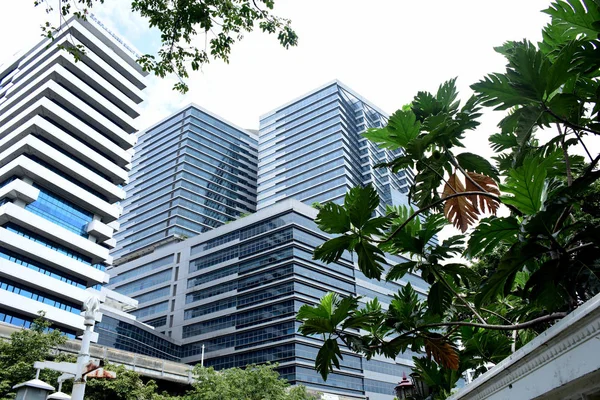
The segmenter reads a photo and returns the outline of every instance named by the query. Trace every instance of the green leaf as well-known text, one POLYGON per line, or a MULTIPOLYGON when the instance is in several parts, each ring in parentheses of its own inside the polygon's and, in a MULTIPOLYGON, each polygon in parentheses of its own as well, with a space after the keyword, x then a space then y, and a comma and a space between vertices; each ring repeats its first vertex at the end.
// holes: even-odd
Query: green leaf
POLYGON ((559 0, 552 3, 550 7, 543 12, 551 16, 553 25, 564 25, 569 32, 570 38, 574 38, 578 34, 585 34, 589 39, 596 40, 599 32, 597 23, 600 19, 600 11, 597 3, 592 0, 559 0))
POLYGON ((435 314, 443 315, 444 313, 452 302, 452 294, 444 284, 438 281, 429 288, 428 298, 427 303, 430 311, 435 314))
POLYGON ((579 120, 582 109, 582 105, 580 104, 579 99, 576 95, 565 93, 561 93, 554 96, 548 104, 548 106, 554 114, 556 114, 563 119, 575 124, 579 123, 579 120))
POLYGON ((527 102, 511 85, 509 80, 506 75, 497 73, 489 75, 482 80, 475 84, 471 85, 471 89, 480 94, 483 101, 481 105, 488 107, 496 106, 495 110, 504 110, 527 102))
POLYGON ((511 86, 516 89, 519 94, 523 99, 535 102, 540 102, 546 99, 551 93, 546 93, 546 89, 549 85, 549 72, 551 64, 547 57, 540 51, 529 41, 514 42, 514 48, 511 54, 507 56, 509 61, 506 74, 511 86))
POLYGON ((362 227, 361 232, 362 235, 379 235, 379 236, 383 235, 385 229, 388 228, 391 223, 390 217, 386 216, 384 217, 379 217, 373 218, 366 222, 364 226, 362 227))
POLYGON ((378 192, 370 185, 364 187, 356 186, 349 190, 345 197, 344 206, 348 213, 350 221, 354 226, 360 229, 367 223, 378 206, 379 206, 380 200, 378 192))
POLYGON ((324 380, 326 380, 329 373, 333 371, 333 365, 335 365, 339 370, 340 366, 339 360, 343 358, 337 342, 335 339, 326 339, 323 344, 317 355, 315 362, 315 368, 321 375, 324 380))
POLYGON ((526 159, 521 167, 509 170, 509 176, 504 184, 500 186, 502 190, 511 196, 500 196, 503 203, 512 205, 525 214, 531 215, 541 210, 544 198, 546 184, 545 179, 547 175, 546 169, 540 166, 544 161, 538 157, 532 157, 526 159))
POLYGON ((315 248, 312 259, 321 260, 327 263, 337 262, 345 250, 351 250, 354 242, 358 239, 356 235, 343 235, 327 241, 315 248))
POLYGON ((517 242, 504 254, 499 263, 497 269, 484 284, 475 298, 475 305, 478 307, 489 303, 502 293, 506 294, 511 288, 517 272, 525 268, 527 262, 532 259, 546 253, 548 249, 535 242, 529 242, 525 243, 517 242))
POLYGON ((416 261, 408 261, 403 263, 392 266, 389 270, 386 276, 386 281, 392 281, 401 279, 406 273, 410 272, 416 268, 420 263, 416 261))
POLYGON ((414 139, 418 137, 422 125, 416 119, 416 115, 411 111, 398 110, 389 118, 387 128, 371 129, 362 135, 371 141, 380 144, 381 147, 394 150, 405 147, 414 139))
POLYGON ((498 133, 496 134, 491 134, 488 140, 491 144, 492 149, 496 152, 499 152, 510 149, 518 145, 515 135, 511 133, 498 133))
POLYGON ((348 232, 350 229, 350 218, 345 208, 332 202, 328 202, 322 206, 315 220, 319 228, 326 233, 335 234, 340 234, 348 232))
POLYGON ((499 243, 512 244, 516 241, 519 230, 519 224, 516 218, 512 217, 500 218, 494 216, 480 220, 480 223, 471 234, 465 254, 466 257, 472 258, 490 253, 499 243))
POLYGON ((484 158, 478 155, 471 153, 461 153, 456 156, 456 159, 460 166, 467 171, 480 173, 488 176, 492 178, 497 181, 499 181, 498 170, 488 161, 484 158))
POLYGON ((382 265, 385 261, 383 251, 367 241, 361 240, 355 245, 354 249, 357 254, 359 268, 366 277, 379 280, 384 269, 382 265))

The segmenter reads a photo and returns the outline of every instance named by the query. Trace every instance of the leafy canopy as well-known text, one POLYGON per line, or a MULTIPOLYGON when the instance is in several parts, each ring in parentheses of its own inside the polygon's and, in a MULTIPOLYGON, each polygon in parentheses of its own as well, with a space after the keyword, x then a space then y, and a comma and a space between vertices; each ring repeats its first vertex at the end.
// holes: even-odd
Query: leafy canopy
POLYGON ((313 258, 334 263, 347 251, 356 253, 357 266, 368 278, 418 282, 418 277, 405 277, 417 273, 429 286, 428 293, 407 283, 386 308, 378 301, 328 294, 317 305, 304 305, 298 314, 302 334, 323 336, 323 345, 316 360, 316 369, 325 377, 339 367, 345 353, 357 352, 369 358, 377 354, 393 358, 409 349, 423 354, 415 359, 414 372, 431 386, 435 399, 447 397, 464 370, 485 371, 488 363, 496 363, 600 291, 600 200, 599 153, 587 145, 589 136, 600 135, 600 57, 600 4, 593 0, 557 0, 545 11, 553 20, 543 29, 543 42, 535 44, 528 41, 508 42, 495 49, 507 59, 506 70, 488 75, 471 86, 476 95, 460 104, 454 78, 440 85, 436 93, 418 92, 411 103, 390 116, 386 127, 368 130, 363 136, 386 149, 401 150, 395 159, 381 166, 394 173, 410 167, 416 174, 408 195, 412 207, 390 206, 381 214, 377 192, 369 186, 352 188, 342 205, 328 204, 320 205, 317 220, 320 229, 335 236, 317 248, 313 258), (489 138, 493 159, 482 158, 480 149, 462 149, 465 136, 477 129, 482 108, 492 108, 506 114, 489 138), (440 243, 433 238, 449 223, 460 231, 440 243), (385 253, 410 257, 410 261, 390 266, 385 253), (537 132, 543 129, 548 140, 541 143, 537 132))
MULTIPOLYGON (((291 20, 272 15, 275 0, 180 0, 176 1, 166 0, 131 0, 131 10, 148 19, 150 28, 156 28, 160 31, 161 44, 155 54, 144 54, 137 60, 146 72, 151 72, 162 78, 173 73, 180 79, 173 87, 184 94, 189 89, 185 79, 189 77, 189 69, 196 71, 213 59, 220 59, 228 63, 232 47, 236 42, 243 39, 244 33, 251 32, 257 27, 263 32, 276 35, 279 42, 286 49, 297 44, 298 38, 291 26, 291 20), (198 35, 206 35, 206 46, 196 46, 198 35)), ((98 3, 104 3, 104 0, 59 0, 61 22, 71 14, 78 18, 85 19, 94 5, 98 3)), ((55 27, 48 22, 42 27, 43 35, 52 39, 61 27, 55 27)), ((73 45, 68 51, 74 54, 76 60, 86 55, 82 45, 73 45)), ((34 5, 43 6, 49 14, 53 9, 50 2, 43 0, 35 0, 34 5)))

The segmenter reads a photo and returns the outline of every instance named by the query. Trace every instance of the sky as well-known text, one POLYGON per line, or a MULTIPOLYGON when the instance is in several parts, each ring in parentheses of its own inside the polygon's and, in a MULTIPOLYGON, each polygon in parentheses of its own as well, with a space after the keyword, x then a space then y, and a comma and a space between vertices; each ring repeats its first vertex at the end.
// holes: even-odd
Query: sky
MULTIPOLYGON (((286 50, 279 45, 276 36, 254 31, 234 46, 229 65, 217 60, 191 75, 188 81, 190 91, 186 96, 170 90, 176 78, 160 79, 149 76, 140 127, 147 127, 192 101, 243 128, 258 129, 259 116, 305 93, 334 79, 339 79, 389 114, 410 101, 418 90, 434 91, 439 84, 457 76, 461 97, 466 98, 471 94, 469 86, 491 72, 502 71, 505 60, 492 49, 508 40, 540 40, 542 28, 549 18, 539 11, 551 4, 548 0, 416 0, 276 0, 275 14, 291 19, 299 38, 299 46, 286 50)), ((5 1, 0 22, 0 37, 11 38, 0 43, 0 63, 16 52, 40 40, 40 26, 44 21, 59 22, 57 13, 46 14, 41 7, 34 8, 32 0, 5 1)), ((130 11, 131 0, 105 0, 105 4, 97 4, 93 10, 100 20, 143 52, 154 52, 159 44, 157 32, 149 30, 145 21, 130 11)), ((483 117, 484 127, 468 137, 476 146, 487 145, 487 136, 493 132, 501 114, 491 112, 483 117)), ((198 37, 199 46, 204 46, 204 37, 198 37)))
MULTIPOLYGON (((145 128, 192 102, 243 128, 257 129, 261 115, 334 79, 340 80, 384 111, 391 113, 409 102, 419 90, 435 91, 443 81, 457 77, 462 100, 473 94, 468 87, 490 73, 504 71, 505 59, 492 49, 509 40, 529 39, 534 42, 541 40, 541 30, 550 18, 540 11, 549 7, 550 0, 368 0, 276 0, 275 14, 292 20, 292 25, 299 37, 298 46, 287 50, 279 45, 276 36, 255 32, 246 35, 242 41, 234 45, 229 64, 218 61, 206 65, 187 80, 190 90, 185 96, 170 89, 177 78, 160 79, 149 75, 139 126, 145 128)), ((32 0, 1 0, 3 12, 0 17, 0 37, 5 38, 0 45, 0 63, 40 40, 40 25, 46 21, 56 24, 59 18, 56 12, 48 14, 40 7, 35 8, 32 0)), ((148 29, 147 22, 130 11, 131 0, 105 0, 104 4, 94 6, 93 12, 100 20, 144 53, 156 51, 159 44, 158 32, 148 29)), ((468 133, 465 143, 469 151, 486 156, 491 156, 487 136, 497 132, 496 125, 505 113, 487 109, 481 119, 482 125, 475 131, 468 133)), ((198 46, 204 46, 204 36, 198 38, 198 46)))

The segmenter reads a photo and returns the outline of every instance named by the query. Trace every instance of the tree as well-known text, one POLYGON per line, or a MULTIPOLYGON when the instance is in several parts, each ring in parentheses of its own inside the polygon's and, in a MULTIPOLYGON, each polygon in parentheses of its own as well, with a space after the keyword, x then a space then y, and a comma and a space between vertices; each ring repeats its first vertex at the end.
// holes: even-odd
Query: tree
POLYGON ((453 79, 441 85, 436 93, 418 92, 411 104, 392 114, 385 128, 368 130, 363 136, 387 149, 403 149, 402 155, 382 166, 394 172, 411 167, 417 172, 408 197, 416 209, 390 206, 384 216, 373 216, 380 201, 376 191, 369 186, 352 188, 345 198, 344 205, 326 204, 321 207, 316 222, 323 231, 337 236, 315 249, 314 258, 327 262, 337 261, 345 250, 356 252, 360 270, 371 279, 399 280, 406 274, 418 271, 430 287, 426 301, 420 301, 410 284, 398 292, 386 311, 376 299, 362 306, 356 298, 327 294, 317 306, 302 306, 297 318, 303 322, 300 331, 307 335, 323 335, 325 341, 316 358, 316 368, 325 378, 342 356, 340 344, 369 358, 378 353, 391 358, 410 348, 425 355, 415 359, 415 373, 431 385, 439 399, 446 396, 466 369, 484 372, 486 364, 499 361, 600 291, 600 217, 598 184, 600 155, 586 144, 586 137, 600 135, 599 70, 600 1, 592 0, 555 1, 545 12, 553 18, 543 32, 543 41, 536 46, 528 41, 509 42, 495 49, 507 59, 506 72, 491 74, 470 87, 477 93, 461 106, 453 79), (466 134, 479 126, 477 120, 483 107, 509 111, 489 140, 495 155, 494 164, 473 152, 457 152, 466 134), (462 232, 438 244, 430 240, 449 222, 462 232), (385 268, 383 254, 410 254, 412 261, 385 268), (545 144, 535 135, 540 128, 552 137, 545 144), (508 217, 495 215, 501 207, 507 209, 508 217), (572 154, 575 146, 583 150, 585 157, 572 154), (463 256, 473 264, 452 260, 457 256, 463 256))
MULTIPOLYGON (((0 399, 13 399, 15 394, 12 390, 13 386, 35 378, 36 372, 33 367, 34 362, 53 358, 52 351, 58 346, 66 342, 66 338, 59 330, 50 330, 51 323, 44 318, 44 313, 40 311, 40 317, 33 321, 29 329, 22 329, 11 334, 10 340, 0 340, 0 399)), ((49 381, 56 381, 56 375, 49 371, 42 371, 39 378, 49 381)))
POLYGON ((265 365, 249 365, 245 369, 235 368, 226 369, 218 372, 211 367, 205 368, 198 366, 194 369, 197 381, 194 385, 194 389, 186 394, 186 400, 219 400, 223 399, 234 400, 316 400, 320 398, 309 394, 303 386, 290 387, 286 379, 281 378, 275 369, 276 365, 267 364, 265 365))
MULTIPOLYGON (((273 15, 274 0, 132 0, 130 9, 149 20, 149 27, 159 29, 161 37, 161 45, 156 54, 144 54, 138 60, 144 70, 163 78, 169 74, 176 74, 180 80, 173 87, 183 93, 189 89, 184 79, 189 77, 189 69, 198 70, 212 59, 220 59, 228 63, 233 44, 242 39, 244 33, 253 31, 256 25, 263 33, 276 34, 279 42, 286 49, 297 44, 298 37, 292 28, 290 20, 273 15), (204 48, 195 45, 195 38, 202 33, 211 37, 204 48)), ((85 19, 94 5, 98 2, 103 4, 105 0, 59 0, 60 14, 65 19, 72 14, 78 18, 85 19)), ((52 39, 61 26, 54 26, 47 22, 42 28, 44 36, 52 39)), ((48 0, 35 0, 35 6, 42 5, 49 14, 54 9, 48 0)), ((66 49, 78 59, 84 51, 83 45, 66 49)))
POLYGON ((87 379, 85 395, 86 400, 171 400, 180 399, 180 397, 172 397, 166 393, 160 394, 157 393, 158 386, 154 380, 144 382, 141 377, 137 372, 126 369, 124 366, 111 364, 107 364, 103 367, 108 370, 116 372, 116 379, 87 379))

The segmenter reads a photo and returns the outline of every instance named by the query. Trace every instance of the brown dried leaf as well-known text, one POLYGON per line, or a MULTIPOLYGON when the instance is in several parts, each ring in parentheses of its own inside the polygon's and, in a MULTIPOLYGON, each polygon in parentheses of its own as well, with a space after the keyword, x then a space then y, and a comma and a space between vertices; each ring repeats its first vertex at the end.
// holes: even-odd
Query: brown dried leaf
MULTIPOLYGON (((459 196, 450 199, 445 202, 444 209, 444 213, 447 219, 456 227, 464 233, 468 228, 468 226, 474 223, 478 217, 478 210, 467 196, 459 196)), ((465 192, 465 187, 455 172, 448 180, 448 181, 444 188, 442 198, 445 198, 455 193, 465 192)))
POLYGON ((459 366, 459 357, 453 345, 441 338, 424 338, 425 349, 428 358, 433 357, 438 364, 446 368, 454 370, 458 370, 459 366))
MULTIPOLYGON (((481 213, 485 213, 487 206, 487 211, 495 215, 500 205, 499 202, 489 197, 483 196, 469 196, 469 198, 476 210, 479 214, 479 208, 481 208, 481 213)), ((496 182, 490 177, 482 174, 471 172, 467 172, 468 176, 476 183, 487 192, 500 196, 500 192, 496 182)), ((482 191, 468 179, 466 179, 466 191, 482 191)))

